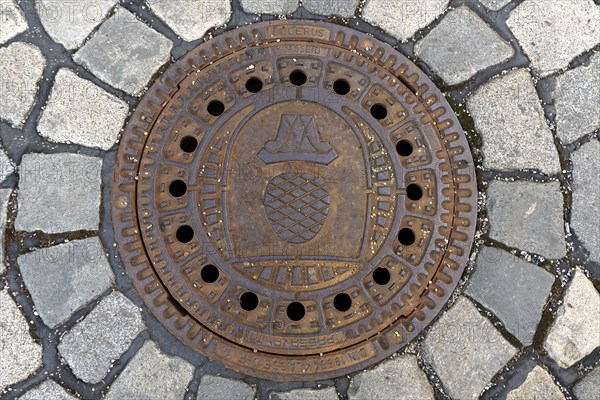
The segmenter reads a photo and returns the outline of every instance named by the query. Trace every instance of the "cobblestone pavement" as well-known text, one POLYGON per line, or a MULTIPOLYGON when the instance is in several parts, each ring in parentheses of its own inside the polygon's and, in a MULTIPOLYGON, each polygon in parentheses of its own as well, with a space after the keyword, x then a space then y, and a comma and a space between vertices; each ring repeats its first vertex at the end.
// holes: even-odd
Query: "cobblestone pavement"
POLYGON ((2 239, 0 271, 0 398, 5 399, 291 399, 570 399, 595 400, 600 392, 600 79, 600 1, 586 0, 305 0, 300 7, 296 0, 64 0, 0 0, 0 235, 2 239), (468 269, 449 305, 434 324, 396 356, 371 369, 338 379, 307 383, 278 383, 242 376, 192 352, 174 338, 149 314, 129 281, 117 257, 109 214, 108 191, 120 130, 146 88, 164 68, 204 40, 242 24, 281 18, 324 19, 365 31, 394 46, 421 67, 447 95, 469 137, 477 166, 480 195, 477 239, 468 269))

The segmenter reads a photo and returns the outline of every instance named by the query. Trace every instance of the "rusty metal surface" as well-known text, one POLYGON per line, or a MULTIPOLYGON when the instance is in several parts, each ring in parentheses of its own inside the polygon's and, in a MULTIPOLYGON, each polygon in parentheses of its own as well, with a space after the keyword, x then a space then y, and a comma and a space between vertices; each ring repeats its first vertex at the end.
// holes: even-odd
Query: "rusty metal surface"
POLYGON ((157 319, 189 347, 240 372, 258 377, 282 381, 327 379, 357 371, 388 357, 421 332, 439 313, 462 275, 471 247, 475 226, 477 192, 473 163, 465 135, 444 97, 415 65, 392 48, 367 35, 333 24, 297 20, 261 23, 238 28, 206 42, 175 63, 155 82, 138 106, 123 135, 117 157, 111 196, 113 221, 121 258, 139 294, 157 319))

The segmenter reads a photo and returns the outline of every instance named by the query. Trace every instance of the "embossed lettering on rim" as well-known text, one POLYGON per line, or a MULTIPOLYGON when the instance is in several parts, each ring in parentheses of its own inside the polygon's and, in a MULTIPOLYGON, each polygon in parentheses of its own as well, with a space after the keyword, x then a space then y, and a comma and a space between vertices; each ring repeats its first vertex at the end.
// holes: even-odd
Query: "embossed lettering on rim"
POLYGON ((473 162, 466 137, 447 102, 424 73, 396 50, 365 34, 329 23, 296 20, 259 23, 235 29, 200 45, 167 69, 145 94, 127 126, 118 151, 111 194, 113 224, 121 259, 136 289, 157 319, 188 347, 241 373, 281 381, 326 379, 358 371, 391 355, 419 334, 443 308, 462 275, 471 249, 475 227, 477 191, 473 162))

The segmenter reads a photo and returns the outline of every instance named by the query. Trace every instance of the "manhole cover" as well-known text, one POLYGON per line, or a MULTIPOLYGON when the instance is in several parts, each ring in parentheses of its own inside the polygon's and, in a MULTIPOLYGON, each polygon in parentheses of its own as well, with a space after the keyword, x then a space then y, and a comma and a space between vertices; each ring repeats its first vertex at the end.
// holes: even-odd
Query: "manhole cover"
POLYGON ((443 96, 417 67, 392 48, 367 35, 337 25, 304 21, 279 21, 251 25, 231 31, 204 43, 169 68, 146 93, 128 124, 118 152, 112 192, 113 221, 121 258, 139 294, 159 321, 189 347, 242 373, 275 380, 322 380, 362 369, 394 353, 426 327, 443 307, 460 278, 469 255, 475 227, 477 190, 471 154, 463 131, 443 96))

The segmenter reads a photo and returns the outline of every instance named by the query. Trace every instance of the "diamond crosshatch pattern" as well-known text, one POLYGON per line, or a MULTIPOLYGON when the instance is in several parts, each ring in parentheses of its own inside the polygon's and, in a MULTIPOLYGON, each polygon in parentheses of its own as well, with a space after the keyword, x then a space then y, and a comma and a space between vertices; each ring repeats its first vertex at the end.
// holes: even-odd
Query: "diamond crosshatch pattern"
POLYGON ((271 224, 280 237, 289 243, 302 243, 310 240, 319 232, 328 214, 330 198, 325 182, 319 177, 310 173, 297 173, 289 172, 275 177, 269 183, 266 190, 264 202, 267 215, 271 224))

